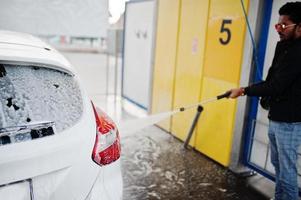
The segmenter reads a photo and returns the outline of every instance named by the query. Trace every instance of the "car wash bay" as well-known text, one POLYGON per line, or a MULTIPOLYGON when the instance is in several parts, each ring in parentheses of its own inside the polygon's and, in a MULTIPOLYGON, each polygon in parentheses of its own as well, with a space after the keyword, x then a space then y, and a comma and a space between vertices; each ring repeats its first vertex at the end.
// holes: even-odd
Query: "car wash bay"
MULTIPOLYGON (((136 2, 129 2, 126 7, 125 24, 124 61, 123 69, 122 96, 152 114, 159 113, 200 102, 223 93, 231 88, 252 84, 264 78, 271 63, 276 42, 280 40, 272 25, 278 21, 278 10, 287 0, 276 1, 218 0, 199 1, 195 0, 163 0, 153 1, 147 0, 136 2), (149 37, 141 37, 138 30, 143 33, 149 37), (149 13, 153 10, 153 16, 149 13)), ((263 175, 263 183, 273 179, 275 173, 270 160, 269 142, 267 135, 268 120, 267 119, 267 112, 258 105, 258 98, 240 98, 236 100, 227 100, 206 104, 189 145, 201 153, 234 172, 240 173, 242 168, 251 169, 263 175)), ((170 117, 156 125, 168 132, 181 141, 184 141, 196 111, 190 110, 170 117)), ((298 169, 301 170, 301 155, 299 151, 298 169)), ((301 179, 299 174, 299 183, 301 179)))
MULTIPOLYGON (((236 175, 228 169, 202 154, 191 149, 185 150, 182 142, 165 131, 155 126, 150 126, 132 134, 123 134, 121 131, 122 156, 121 157, 124 189, 123 194, 123 200, 170 199, 178 200, 189 199, 210 199, 215 200, 220 199, 258 200, 266 198, 254 190, 249 185, 245 178, 236 175)), ((62 52, 77 68, 84 84, 88 86, 88 91, 94 103, 108 113, 115 121, 119 122, 143 117, 143 113, 140 110, 128 105, 118 97, 117 99, 112 95, 105 95, 106 91, 105 83, 106 65, 106 55, 101 54, 62 52), (93 76, 85 71, 81 71, 83 64, 86 69, 90 69, 101 76, 93 76), (91 80, 101 86, 96 88, 94 84, 90 84, 91 80)), ((110 66, 113 70, 114 66, 113 58, 111 59, 112 66, 110 66)), ((110 86, 114 86, 112 75, 110 86)), ((113 91, 115 87, 110 87, 108 91, 113 91)))
MULTIPOLYGON (((278 7, 286 1, 268 1, 264 4, 259 4, 252 1, 212 0, 208 1, 188 0, 160 0, 155 2, 149 0, 128 2, 125 20, 125 40, 122 73, 122 79, 121 96, 150 114, 154 114, 193 104, 222 93, 230 88, 248 84, 250 77, 252 62, 252 45, 247 34, 246 21, 242 7, 243 2, 245 10, 249 13, 250 25, 253 30, 257 27, 260 20, 267 19, 262 24, 269 28, 262 32, 263 38, 267 43, 267 35, 270 30, 270 14, 272 13, 271 24, 276 20, 278 7), (257 14, 262 9, 263 13, 257 14)), ((224 100, 219 102, 206 105, 189 145, 197 151, 184 151, 182 146, 196 111, 191 110, 175 115, 159 123, 157 127, 146 128, 130 135, 122 135, 123 153, 122 157, 124 178, 124 199, 258 199, 262 198, 249 187, 244 178, 234 175, 233 171, 240 173, 238 165, 243 161, 247 169, 254 169, 265 176, 258 179, 272 178, 273 170, 269 162, 268 142, 265 136, 266 130, 265 113, 257 107, 256 100, 250 108, 253 112, 251 114, 246 111, 246 99, 237 101, 224 100), (243 119, 249 115, 251 120, 247 122, 243 119), (241 136, 246 133, 247 139, 241 136), (244 128, 245 122, 249 127, 244 128), (240 158, 242 152, 246 153, 240 158)), ((127 114, 121 105, 113 108, 109 106, 122 101, 120 97, 111 99, 97 94, 96 103, 104 103, 113 113, 114 118, 125 120, 131 118, 138 113, 132 111, 133 116, 127 114)), ((263 69, 258 69, 266 73, 268 62, 271 56, 267 54, 266 63, 261 55, 263 69)), ((269 47, 278 39, 270 32, 269 47)), ((271 188, 266 188, 259 186, 271 192, 271 188)), ((257 185, 256 178, 252 185, 257 185)))
MULTIPOLYGON (((236 175, 228 169, 202 154, 191 149, 185 150, 182 142, 162 129, 155 126, 151 126, 134 133, 124 134, 121 131, 122 156, 121 157, 124 189, 123 194, 123 200, 164 199, 207 199, 209 200, 224 199, 256 200, 267 199, 251 188, 245 178, 236 175)), ((116 98, 111 93, 114 89, 114 76, 110 76, 109 91, 110 95, 106 95, 106 54, 63 52, 64 55, 74 64, 78 71, 84 84, 87 86, 88 92, 95 104, 108 113, 115 121, 120 122, 140 118, 145 115, 142 111, 124 101, 120 97, 116 98), (100 75, 94 77, 91 73, 100 75)), ((111 56, 111 63, 110 68, 114 69, 114 60, 111 56)), ((120 63, 119 61, 119 69, 121 68, 120 63)))

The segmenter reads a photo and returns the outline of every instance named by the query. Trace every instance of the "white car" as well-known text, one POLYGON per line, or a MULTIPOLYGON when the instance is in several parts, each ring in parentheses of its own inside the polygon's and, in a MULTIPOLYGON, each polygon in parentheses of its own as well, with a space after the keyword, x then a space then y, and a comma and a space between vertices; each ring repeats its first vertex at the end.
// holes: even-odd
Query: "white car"
POLYGON ((122 198, 122 178, 119 158, 121 153, 119 133, 116 126, 108 116, 99 109, 94 107, 81 85, 75 70, 65 58, 53 48, 32 35, 7 31, 0 31, 0 199, 11 200, 93 200, 116 200, 122 198))

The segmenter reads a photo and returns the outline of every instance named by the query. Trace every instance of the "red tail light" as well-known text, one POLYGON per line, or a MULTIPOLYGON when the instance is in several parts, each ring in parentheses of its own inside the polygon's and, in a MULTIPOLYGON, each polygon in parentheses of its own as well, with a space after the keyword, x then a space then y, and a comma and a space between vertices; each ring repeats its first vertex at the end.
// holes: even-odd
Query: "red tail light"
POLYGON ((99 165, 106 165, 111 163, 117 160, 120 156, 121 151, 119 133, 116 126, 112 120, 103 112, 101 110, 97 110, 93 104, 92 102, 92 106, 94 111, 96 122, 97 127, 96 132, 96 138, 92 154, 92 158, 94 162, 95 162, 99 165))

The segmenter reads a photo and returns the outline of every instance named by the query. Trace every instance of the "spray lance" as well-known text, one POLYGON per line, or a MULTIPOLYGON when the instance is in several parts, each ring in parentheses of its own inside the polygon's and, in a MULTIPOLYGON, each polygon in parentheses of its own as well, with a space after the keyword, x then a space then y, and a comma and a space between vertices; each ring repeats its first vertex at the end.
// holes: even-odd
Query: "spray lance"
POLYGON ((197 123, 199 117, 203 109, 202 105, 218 100, 228 97, 229 97, 230 93, 230 91, 215 97, 201 101, 201 102, 191 105, 183 107, 178 108, 170 111, 160 113, 137 119, 122 121, 118 123, 118 127, 120 131, 124 137, 131 135, 131 134, 148 126, 151 125, 155 124, 179 112, 182 112, 197 107, 197 112, 192 124, 185 143, 187 147, 187 145, 192 135, 194 129, 197 123))
POLYGON ((207 103, 216 101, 224 98, 228 98, 230 96, 231 92, 232 91, 229 91, 225 92, 225 93, 209 99, 204 100, 198 103, 194 104, 184 107, 182 107, 178 109, 180 113, 181 112, 182 112, 189 109, 193 108, 197 106, 201 106, 203 104, 207 104, 207 103))

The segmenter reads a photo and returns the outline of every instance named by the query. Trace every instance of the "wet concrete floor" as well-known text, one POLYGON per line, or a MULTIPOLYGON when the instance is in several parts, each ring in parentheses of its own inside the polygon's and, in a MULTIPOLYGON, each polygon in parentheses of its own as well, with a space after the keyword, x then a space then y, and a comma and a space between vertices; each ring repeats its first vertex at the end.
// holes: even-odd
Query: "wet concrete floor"
POLYGON ((260 200, 266 198, 249 187, 245 179, 237 176, 229 170, 196 151, 191 149, 187 150, 183 148, 183 143, 171 135, 155 126, 151 126, 131 135, 122 138, 122 169, 124 185, 123 200, 154 200, 158 199, 169 200, 184 200, 188 199, 213 200, 260 200))

